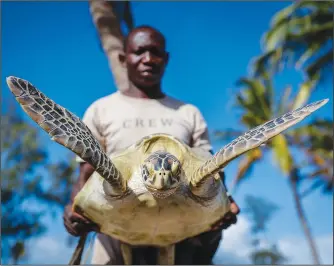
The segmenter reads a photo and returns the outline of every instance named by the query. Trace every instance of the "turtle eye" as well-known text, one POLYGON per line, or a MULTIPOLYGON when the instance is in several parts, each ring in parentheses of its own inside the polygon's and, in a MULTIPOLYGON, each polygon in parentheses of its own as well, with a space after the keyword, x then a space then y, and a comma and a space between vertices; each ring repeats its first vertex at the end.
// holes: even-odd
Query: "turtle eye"
POLYGON ((149 173, 147 168, 146 165, 143 165, 142 168, 142 176, 145 182, 147 180, 149 173))
POLYGON ((160 158, 158 158, 151 161, 152 165, 153 163, 154 169, 154 170, 158 171, 159 170, 162 168, 163 160, 160 158))
POLYGON ((169 159, 165 159, 163 164, 163 168, 168 171, 170 171, 173 163, 173 160, 169 159))

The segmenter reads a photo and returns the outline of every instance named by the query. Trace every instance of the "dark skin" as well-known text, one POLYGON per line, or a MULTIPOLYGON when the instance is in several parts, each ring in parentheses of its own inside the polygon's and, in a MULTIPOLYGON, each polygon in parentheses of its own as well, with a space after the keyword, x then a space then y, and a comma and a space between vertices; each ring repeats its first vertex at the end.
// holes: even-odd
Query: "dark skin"
MULTIPOLYGON (((125 47, 125 51, 124 55, 120 55, 120 60, 127 69, 130 82, 130 89, 126 94, 131 97, 158 99, 164 97, 161 86, 161 81, 170 56, 166 50, 166 45, 164 36, 159 32, 149 27, 136 28, 136 29, 129 34, 125 47)), ((71 202, 65 208, 63 217, 65 228, 72 236, 80 236, 91 231, 99 231, 99 228, 93 223, 84 217, 72 211, 72 203, 75 196, 81 189, 95 170, 89 163, 80 163, 80 172, 78 180, 74 186, 71 197, 71 202)), ((230 211, 225 215, 223 219, 212 226, 212 230, 226 229, 231 225, 236 223, 240 209, 230 195, 231 205, 230 211)))
POLYGON ((130 89, 124 93, 130 96, 135 97, 157 99, 164 97, 161 87, 161 81, 168 62, 169 56, 165 49, 165 39, 160 33, 149 29, 135 29, 128 38, 125 48, 125 54, 120 56, 120 60, 128 72, 128 76, 130 80, 130 89))
POLYGON ((74 185, 72 190, 71 199, 70 203, 65 207, 63 215, 63 219, 64 225, 66 229, 71 235, 76 236, 80 236, 91 231, 99 231, 99 227, 81 215, 77 213, 72 211, 72 206, 74 198, 77 194, 82 188, 94 171, 94 168, 88 163, 80 163, 79 176, 78 180, 74 185))

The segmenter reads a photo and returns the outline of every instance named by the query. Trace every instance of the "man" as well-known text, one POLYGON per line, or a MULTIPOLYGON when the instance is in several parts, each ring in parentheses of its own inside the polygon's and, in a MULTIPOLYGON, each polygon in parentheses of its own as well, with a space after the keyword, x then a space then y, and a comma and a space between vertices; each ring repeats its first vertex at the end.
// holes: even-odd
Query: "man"
MULTIPOLYGON (((162 90, 161 81, 170 55, 166 51, 166 42, 164 36, 154 28, 148 26, 136 27, 131 31, 125 41, 124 48, 124 54, 120 54, 119 58, 122 64, 127 70, 130 90, 119 91, 96 101, 87 109, 83 119, 94 135, 104 146, 106 152, 109 156, 115 152, 127 147, 143 137, 153 133, 166 133, 174 135, 192 147, 199 147, 208 151, 212 150, 208 136, 207 125, 199 110, 193 105, 184 103, 166 95, 162 90)), ((176 264, 210 264, 222 236, 221 230, 236 222, 236 216, 240 210, 234 202, 231 208, 231 212, 227 214, 221 222, 213 226, 212 231, 204 233, 200 235, 183 241, 176 245, 176 264)), ((119 241, 99 233, 95 244, 92 264, 124 264, 121 254, 119 241)), ((64 224, 69 233, 77 236, 93 230, 99 231, 95 225, 80 215, 71 212, 71 203, 65 208, 64 217, 64 224)), ((133 248, 134 264, 155 264, 155 248, 133 248)), ((78 158, 81 163, 79 178, 73 189, 72 200, 95 170, 87 163, 78 158)))

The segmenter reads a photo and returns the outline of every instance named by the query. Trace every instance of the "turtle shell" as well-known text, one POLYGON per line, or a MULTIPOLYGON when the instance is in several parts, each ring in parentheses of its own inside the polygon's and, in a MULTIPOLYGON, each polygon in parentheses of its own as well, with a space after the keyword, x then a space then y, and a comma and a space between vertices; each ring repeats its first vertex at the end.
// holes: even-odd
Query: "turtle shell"
POLYGON ((113 163, 127 181, 129 192, 122 197, 108 197, 107 182, 97 173, 93 174, 83 188, 77 195, 74 201, 74 209, 99 225, 102 233, 109 235, 131 245, 147 245, 166 246, 210 230, 212 224, 216 223, 229 209, 229 203, 224 186, 218 176, 209 180, 207 186, 202 189, 200 197, 192 193, 189 187, 191 173, 206 161, 210 154, 200 149, 192 149, 184 143, 172 136, 165 134, 155 134, 144 138, 128 148, 112 157, 113 163), (181 184, 173 194, 165 198, 154 197, 147 189, 143 183, 141 164, 157 151, 167 151, 178 159, 181 164, 181 184))

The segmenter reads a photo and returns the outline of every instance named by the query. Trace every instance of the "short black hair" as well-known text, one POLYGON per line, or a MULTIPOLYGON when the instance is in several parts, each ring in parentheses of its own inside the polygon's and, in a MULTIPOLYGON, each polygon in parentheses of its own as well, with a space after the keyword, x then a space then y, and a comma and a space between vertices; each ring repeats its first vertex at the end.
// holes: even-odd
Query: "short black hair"
POLYGON ((157 29, 151 26, 147 25, 139 25, 141 26, 134 27, 124 38, 123 42, 124 50, 126 50, 128 42, 129 36, 135 32, 139 30, 143 30, 148 29, 153 31, 157 33, 162 39, 165 44, 166 44, 166 39, 164 35, 157 29))

